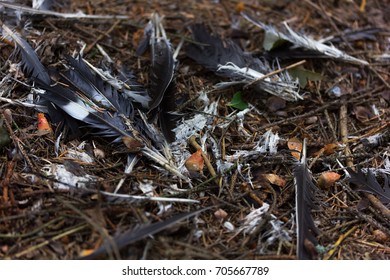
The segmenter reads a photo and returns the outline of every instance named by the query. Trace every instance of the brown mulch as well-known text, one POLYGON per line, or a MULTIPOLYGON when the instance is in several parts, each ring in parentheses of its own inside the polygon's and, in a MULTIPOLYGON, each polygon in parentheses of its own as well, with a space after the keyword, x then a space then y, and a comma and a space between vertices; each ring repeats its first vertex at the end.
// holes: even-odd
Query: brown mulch
MULTIPOLYGON (((311 214, 320 232, 318 239, 323 251, 318 254, 318 259, 390 259, 390 211, 373 195, 356 191, 357 186, 348 182, 340 165, 356 168, 389 169, 390 141, 389 123, 390 89, 390 60, 377 58, 390 50, 389 30, 377 33, 374 40, 347 41, 345 31, 373 27, 387 29, 390 23, 388 1, 368 1, 364 8, 361 1, 274 1, 195 1, 110 1, 97 1, 70 1, 69 5, 54 8, 58 13, 81 11, 86 14, 125 15, 130 19, 67 19, 49 16, 23 16, 17 28, 33 46, 39 46, 38 53, 46 67, 58 66, 64 55, 79 52, 82 42, 86 43, 84 58, 97 67, 103 58, 96 45, 101 45, 117 65, 125 65, 134 72, 140 83, 147 84, 147 77, 149 56, 137 57, 134 50, 153 11, 165 16, 164 26, 173 45, 177 46, 182 38, 190 42, 190 23, 204 23, 215 33, 227 38, 234 36, 247 52, 262 53, 263 32, 241 18, 238 13, 242 9, 256 15, 260 21, 279 27, 286 20, 293 29, 317 39, 333 36, 341 38, 333 45, 349 54, 370 62, 369 66, 353 65, 329 59, 306 59, 305 68, 323 75, 321 81, 311 81, 301 90, 305 97, 303 101, 287 102, 284 108, 269 110, 270 96, 260 96, 250 90, 242 90, 242 97, 256 108, 245 116, 242 128, 236 120, 223 127, 217 125, 235 110, 228 105, 237 89, 212 90, 215 83, 223 80, 186 57, 184 49, 178 54, 179 66, 176 79, 178 86, 177 99, 184 100, 180 108, 184 118, 189 118, 202 109, 196 99, 201 92, 206 92, 210 101, 218 101, 218 116, 214 117, 204 148, 213 167, 218 169, 213 146, 216 142, 225 158, 239 150, 250 151, 269 129, 280 138, 277 154, 263 153, 237 161, 241 169, 232 168, 214 177, 207 168, 192 178, 190 185, 154 167, 154 163, 143 157, 131 174, 124 174, 127 157, 123 148, 89 135, 59 143, 61 154, 55 154, 55 138, 50 134, 40 135, 37 131, 37 112, 33 109, 0 100, 0 109, 3 126, 1 133, 10 135, 10 143, 0 149, 0 259, 76 259, 102 245, 104 241, 126 231, 146 224, 163 221, 174 215, 213 206, 200 214, 122 248, 118 254, 109 254, 104 258, 145 259, 296 259, 295 199, 292 169, 294 164, 287 145, 289 138, 307 139, 308 164, 317 183, 322 172, 332 171, 342 175, 341 179, 327 188, 317 184, 316 207, 311 214), (199 204, 173 203, 169 209, 161 211, 161 202, 124 202, 108 201, 104 196, 79 189, 56 189, 58 182, 46 172, 50 164, 65 164, 74 173, 97 176, 91 188, 111 192, 124 179, 120 194, 144 195, 138 187, 140 183, 151 182, 154 196, 166 196, 170 187, 187 190, 170 196, 199 200, 199 204), (245 216, 265 203, 271 205, 262 222, 252 231, 245 232, 236 230, 243 225, 245 216), (86 144, 80 150, 87 151, 93 159, 92 164, 70 158, 66 152, 77 148, 83 140, 86 144), (367 138, 381 133, 379 143, 367 144, 367 138), (267 174, 276 175, 283 183, 267 180, 267 174), (336 87, 343 93, 342 97, 336 97, 330 93, 336 87), (270 221, 280 221, 279 236, 270 221), (232 29, 232 23, 237 23, 240 32, 232 29), (105 154, 98 157, 94 151, 105 154), (27 20, 28 29, 23 30, 27 20)), ((0 60, 1 97, 16 100, 26 99, 30 89, 23 84, 28 81, 15 65, 20 59, 12 54, 14 47, 2 40, 0 60)), ((185 148, 188 153, 196 152, 189 142, 185 148)), ((205 130, 194 140, 200 143, 205 130)), ((377 180, 382 185, 386 184, 379 174, 377 180)), ((13 15, 3 14, 2 21, 13 15)), ((286 61, 289 65, 299 60, 286 61)))

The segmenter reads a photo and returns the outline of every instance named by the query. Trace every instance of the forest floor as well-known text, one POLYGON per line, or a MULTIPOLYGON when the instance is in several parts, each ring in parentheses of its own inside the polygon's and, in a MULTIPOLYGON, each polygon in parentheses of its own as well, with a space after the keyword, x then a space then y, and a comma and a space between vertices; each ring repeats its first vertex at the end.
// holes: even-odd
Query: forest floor
MULTIPOLYGON (((85 43, 84 58, 98 68, 103 58, 98 45, 111 57, 115 65, 123 65, 132 70, 141 84, 148 85, 149 55, 138 57, 135 52, 145 26, 154 12, 164 16, 163 25, 174 48, 183 40, 185 45, 178 54, 176 100, 182 101, 179 107, 183 119, 190 119, 197 114, 204 115, 208 122, 186 143, 182 143, 183 154, 179 158, 188 157, 200 147, 209 162, 202 171, 191 175, 190 183, 157 168, 148 158, 141 158, 129 175, 124 173, 128 157, 122 146, 88 134, 71 140, 63 139, 58 144, 53 133, 43 133, 37 129, 38 119, 36 110, 10 101, 25 101, 30 92, 29 81, 17 67, 20 57, 13 54, 15 47, 7 40, 0 41, 0 108, 1 118, 0 167, 0 259, 77 259, 87 255, 105 244, 111 244, 111 250, 97 257, 101 258, 130 259, 297 259, 296 207, 294 180, 294 144, 299 146, 306 138, 308 167, 313 175, 316 189, 311 215, 318 230, 316 248, 311 248, 315 259, 390 259, 390 198, 361 190, 375 183, 387 189, 390 171, 389 118, 390 96, 390 6, 388 1, 317 1, 313 0, 291 1, 193 1, 189 0, 139 1, 122 0, 72 1, 62 6, 54 6, 53 11, 60 13, 83 13, 87 15, 125 16, 109 19, 73 18, 24 12, 18 20, 13 9, 0 6, 1 21, 13 26, 35 48, 44 66, 57 67, 66 55, 77 53, 85 43), (300 89, 303 99, 293 102, 254 92, 250 87, 233 87, 215 90, 214 85, 224 79, 207 70, 189 58, 184 50, 191 40, 190 25, 201 22, 213 33, 225 39, 233 38, 245 51, 267 59, 263 45, 264 31, 245 20, 239 12, 246 12, 266 24, 282 30, 284 21, 294 30, 318 40, 332 36, 334 46, 352 56, 367 61, 368 65, 353 64, 325 57, 290 57, 287 52, 279 61, 283 68, 298 62, 312 74, 300 89), (110 201, 98 191, 113 192, 119 183, 121 194, 189 199, 197 202, 110 201), (55 177, 53 169, 63 167, 79 178, 90 178, 85 188, 61 184, 61 178, 55 177), (367 186, 348 180, 343 166, 356 170, 371 171, 375 178, 361 179, 367 186), (164 222, 176 215, 203 209, 201 213, 165 226, 164 222), (141 234, 139 228, 154 224, 162 228, 141 234), (277 146, 259 149, 266 139, 277 142, 277 146), (362 34, 369 28, 375 31, 357 39, 347 35, 352 33, 362 34), (216 104, 214 113, 204 114, 205 104, 216 104), (115 237, 127 235, 129 239, 120 245, 115 237), (246 107, 245 115, 232 102, 246 107), (241 98, 232 99, 237 92, 241 92, 241 98), (79 157, 83 152, 88 161, 79 157)), ((314 244, 305 244, 307 251, 314 244)))

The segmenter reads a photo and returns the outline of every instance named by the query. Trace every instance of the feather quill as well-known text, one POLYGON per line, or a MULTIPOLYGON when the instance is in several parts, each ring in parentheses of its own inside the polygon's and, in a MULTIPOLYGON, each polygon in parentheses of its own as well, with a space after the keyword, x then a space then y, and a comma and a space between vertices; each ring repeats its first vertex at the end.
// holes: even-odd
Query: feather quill
POLYGON ((314 208, 314 202, 313 204, 315 186, 313 182, 314 180, 311 175, 306 163, 306 139, 304 139, 301 160, 295 163, 293 171, 294 175, 294 179, 296 196, 296 212, 297 234, 297 255, 298 259, 312 259, 315 257, 307 244, 318 245, 318 241, 315 239, 319 232, 313 221, 310 210, 314 208))
MULTIPOLYGON (((31 16, 32 15, 39 15, 47 17, 55 17, 69 19, 81 19, 85 18, 88 19, 124 19, 128 21, 129 17, 125 15, 88 15, 84 14, 80 11, 76 13, 64 13, 56 12, 48 10, 40 10, 15 3, 11 3, 11 1, 0 1, 0 5, 13 10, 18 11, 18 13, 26 14, 31 16)), ((61 1, 62 3, 65 1, 61 1)))

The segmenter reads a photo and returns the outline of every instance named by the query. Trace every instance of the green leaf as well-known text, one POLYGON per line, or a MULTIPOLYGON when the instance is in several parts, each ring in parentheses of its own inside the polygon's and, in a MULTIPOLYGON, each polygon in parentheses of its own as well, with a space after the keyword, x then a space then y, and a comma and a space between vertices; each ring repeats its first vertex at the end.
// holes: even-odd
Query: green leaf
POLYGON ((265 35, 263 43, 263 47, 266 51, 270 51, 271 50, 279 47, 289 41, 287 41, 281 38, 276 34, 273 32, 266 32, 265 35))
POLYGON ((235 108, 239 110, 243 110, 247 108, 248 108, 248 104, 242 99, 241 92, 236 92, 233 97, 232 99, 227 105, 235 108))
POLYGON ((290 75, 294 78, 298 78, 299 82, 301 88, 305 88, 308 80, 313 81, 319 81, 323 79, 323 77, 321 74, 308 70, 303 67, 296 67, 294 68, 288 70, 288 71, 290 75))

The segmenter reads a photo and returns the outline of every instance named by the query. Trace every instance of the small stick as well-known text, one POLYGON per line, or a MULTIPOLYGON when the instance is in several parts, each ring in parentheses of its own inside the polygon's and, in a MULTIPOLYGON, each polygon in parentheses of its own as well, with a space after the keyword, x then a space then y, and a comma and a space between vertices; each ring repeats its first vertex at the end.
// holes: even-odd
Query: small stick
POLYGON ((284 67, 269 73, 261 77, 256 79, 257 80, 252 81, 244 86, 244 89, 246 89, 250 86, 256 83, 269 77, 280 73, 281 72, 285 71, 303 64, 306 63, 306 60, 302 60, 302 61, 297 62, 288 66, 284 67))
POLYGON ((334 248, 330 250, 324 258, 324 260, 329 260, 336 251, 336 250, 345 239, 352 233, 357 229, 357 226, 353 226, 349 231, 344 234, 342 234, 333 246, 334 246, 334 248))

